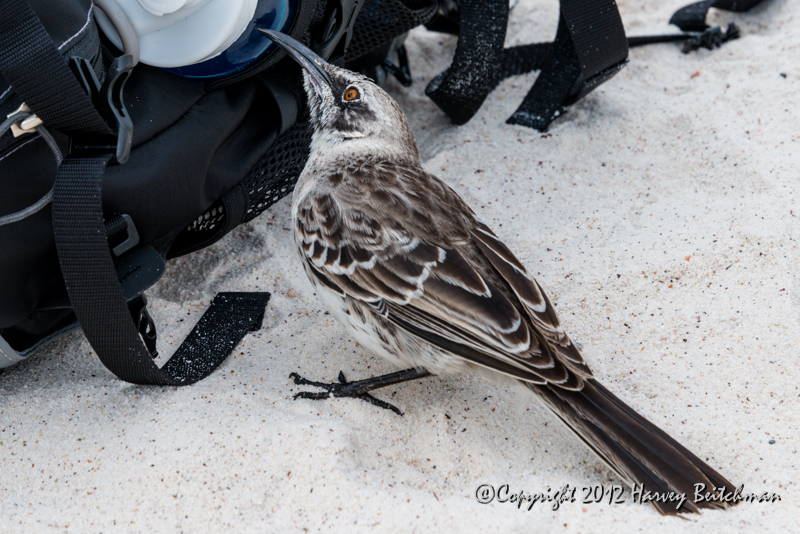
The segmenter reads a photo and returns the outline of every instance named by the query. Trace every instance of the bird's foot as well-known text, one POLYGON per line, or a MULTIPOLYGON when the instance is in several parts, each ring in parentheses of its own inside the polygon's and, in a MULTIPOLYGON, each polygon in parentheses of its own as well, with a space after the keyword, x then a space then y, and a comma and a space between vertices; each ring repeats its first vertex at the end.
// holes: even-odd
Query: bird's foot
POLYGON ((366 392, 373 388, 365 387, 364 381, 352 382, 348 382, 341 370, 338 376, 338 382, 330 383, 323 383, 308 380, 293 372, 290 375, 296 385, 304 385, 317 387, 323 389, 323 392, 316 393, 304 391, 294 395, 294 399, 302 398, 316 400, 326 399, 331 396, 336 397, 347 397, 358 398, 364 401, 384 409, 390 410, 401 416, 403 415, 401 411, 393 405, 375 398, 366 392))

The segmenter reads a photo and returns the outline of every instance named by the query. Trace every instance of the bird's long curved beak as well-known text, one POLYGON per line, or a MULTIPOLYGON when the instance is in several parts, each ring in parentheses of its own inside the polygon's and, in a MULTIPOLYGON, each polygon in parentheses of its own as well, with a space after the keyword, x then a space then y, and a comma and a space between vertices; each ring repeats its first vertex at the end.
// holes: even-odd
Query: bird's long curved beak
POLYGON ((322 85, 332 86, 332 81, 330 76, 322 66, 328 63, 307 47, 293 38, 285 34, 272 30, 263 29, 259 28, 259 30, 266 35, 283 49, 291 57, 304 68, 309 75, 317 84, 322 85))

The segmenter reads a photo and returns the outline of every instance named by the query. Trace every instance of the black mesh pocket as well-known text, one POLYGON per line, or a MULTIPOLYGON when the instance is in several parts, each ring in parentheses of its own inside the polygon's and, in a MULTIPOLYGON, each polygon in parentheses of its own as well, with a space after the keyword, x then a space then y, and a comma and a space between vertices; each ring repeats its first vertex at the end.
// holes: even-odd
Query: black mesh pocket
POLYGON ((230 194, 236 193, 237 202, 232 205, 234 220, 229 221, 225 201, 229 195, 217 201, 190 225, 181 232, 172 244, 167 258, 180 256, 206 247, 219 240, 237 225, 252 220, 283 197, 291 193, 296 182, 305 165, 309 154, 311 135, 309 124, 307 120, 292 126, 279 137, 235 189, 230 194), (243 197, 237 191, 243 192, 243 197))
POLYGON ((345 55, 345 62, 350 62, 385 44, 415 27, 426 23, 436 14, 438 7, 438 0, 407 0, 403 2, 399 0, 367 0, 364 6, 359 13, 354 26, 353 37, 345 55))
MULTIPOLYGON (((242 181, 247 198, 247 210, 243 223, 253 219, 285 196, 291 193, 296 182, 305 165, 310 151, 311 131, 308 120, 294 125, 281 135, 242 181)), ((184 230, 187 232, 210 232, 224 225, 226 216, 221 200, 215 203, 208 210, 184 230)))
POLYGON ((220 201, 218 201, 208 210, 184 230, 188 232, 210 232, 221 226, 225 220, 225 214, 224 207, 220 201))
POLYGON ((244 222, 252 220, 283 197, 291 193, 296 182, 305 165, 310 152, 311 130, 308 120, 295 124, 280 136, 272 147, 244 179, 242 183, 247 193, 248 206, 244 222))

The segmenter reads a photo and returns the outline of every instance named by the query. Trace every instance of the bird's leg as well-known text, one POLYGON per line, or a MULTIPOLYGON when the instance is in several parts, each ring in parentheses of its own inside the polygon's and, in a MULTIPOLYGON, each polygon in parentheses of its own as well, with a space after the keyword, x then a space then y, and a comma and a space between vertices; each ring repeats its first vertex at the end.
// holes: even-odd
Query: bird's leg
POLYGON ((320 393, 302 392, 295 394, 294 399, 301 398, 318 400, 327 398, 331 396, 338 397, 348 397, 359 398, 376 406, 393 411, 402 416, 400 410, 394 406, 371 396, 368 392, 391 385, 431 376, 430 372, 422 368, 414 368, 406 370, 348 383, 342 371, 338 377, 338 383, 334 382, 329 384, 307 380, 296 373, 291 373, 289 377, 294 379, 295 384, 319 387, 325 391, 320 393))

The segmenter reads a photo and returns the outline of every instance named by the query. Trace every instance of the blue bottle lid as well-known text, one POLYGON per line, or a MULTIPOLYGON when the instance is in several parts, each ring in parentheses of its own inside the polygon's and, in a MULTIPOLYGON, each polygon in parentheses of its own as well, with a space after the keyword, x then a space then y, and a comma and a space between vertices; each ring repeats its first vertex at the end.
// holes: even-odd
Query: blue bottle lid
POLYGON ((243 33, 232 45, 219 55, 211 59, 191 65, 164 69, 169 72, 189 78, 210 78, 228 75, 245 68, 276 46, 269 38, 257 30, 259 28, 270 29, 283 32, 288 32, 297 13, 298 0, 259 0, 254 16, 243 33))

